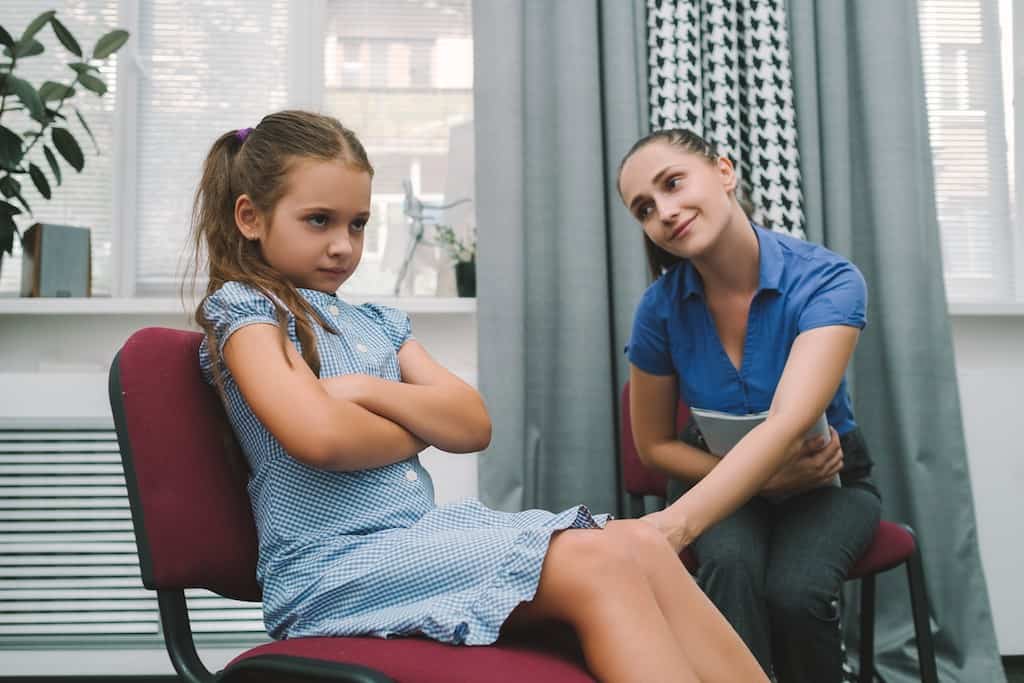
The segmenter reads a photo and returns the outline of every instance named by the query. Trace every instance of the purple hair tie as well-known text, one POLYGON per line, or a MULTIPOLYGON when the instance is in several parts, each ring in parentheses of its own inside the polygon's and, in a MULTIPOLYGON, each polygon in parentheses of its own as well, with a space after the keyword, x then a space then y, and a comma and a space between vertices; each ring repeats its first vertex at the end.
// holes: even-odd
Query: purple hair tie
POLYGON ((250 127, 236 130, 236 136, 240 142, 244 142, 249 135, 254 129, 250 127))

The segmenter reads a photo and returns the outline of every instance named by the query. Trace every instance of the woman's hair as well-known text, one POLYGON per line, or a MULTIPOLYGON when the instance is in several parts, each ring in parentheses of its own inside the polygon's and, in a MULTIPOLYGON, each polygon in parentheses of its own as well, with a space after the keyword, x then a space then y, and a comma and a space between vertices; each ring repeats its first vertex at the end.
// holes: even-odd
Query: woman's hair
MULTIPOLYGON (((630 157, 640 149, 652 143, 661 142, 678 147, 689 153, 702 157, 710 164, 715 164, 721 155, 713 144, 690 130, 684 129, 663 129, 649 134, 639 139, 625 155, 619 165, 617 175, 617 184, 620 180, 622 169, 630 157)), ((658 246, 644 233, 643 237, 651 278, 655 280, 671 267, 682 261, 682 257, 671 254, 658 246)), ((736 192, 736 198, 742 210, 749 216, 753 215, 756 207, 740 192, 736 192)), ((621 186, 619 188, 621 197, 621 186)))
POLYGON ((353 132, 331 117, 300 111, 282 111, 265 116, 255 128, 226 132, 214 142, 206 158, 194 202, 191 224, 191 241, 194 247, 191 274, 192 288, 203 264, 207 265, 209 278, 205 295, 195 311, 195 320, 205 331, 217 386, 222 389, 218 343, 203 309, 208 297, 229 281, 242 282, 262 292, 273 302, 279 326, 282 350, 286 349, 289 311, 294 315, 303 359, 317 376, 321 370, 312 324, 313 319, 326 326, 318 313, 298 292, 296 288, 263 260, 258 242, 246 240, 235 223, 235 207, 238 196, 246 194, 263 217, 269 221, 278 202, 285 192, 287 173, 295 162, 306 159, 337 161, 372 175, 373 171, 363 147, 353 132))

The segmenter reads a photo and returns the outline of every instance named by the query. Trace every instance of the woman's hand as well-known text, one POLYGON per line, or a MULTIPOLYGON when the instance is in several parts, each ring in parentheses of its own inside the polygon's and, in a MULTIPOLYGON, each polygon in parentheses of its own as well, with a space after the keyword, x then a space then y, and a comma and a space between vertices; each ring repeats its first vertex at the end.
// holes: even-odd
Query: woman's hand
POLYGON ((843 455, 838 434, 830 427, 831 438, 827 445, 819 438, 803 442, 799 452, 771 477, 762 489, 762 493, 771 496, 790 495, 812 489, 827 484, 843 467, 843 455))
POLYGON ((677 554, 694 541, 697 535, 684 520, 679 518, 670 507, 662 510, 644 515, 640 520, 652 525, 661 532, 677 554))

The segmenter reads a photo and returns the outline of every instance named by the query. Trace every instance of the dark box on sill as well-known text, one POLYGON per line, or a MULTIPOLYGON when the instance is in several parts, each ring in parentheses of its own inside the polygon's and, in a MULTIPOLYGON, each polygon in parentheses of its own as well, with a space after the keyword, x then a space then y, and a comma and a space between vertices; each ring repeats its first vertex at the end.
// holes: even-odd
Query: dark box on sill
POLYGON ((31 226, 24 234, 24 242, 21 288, 21 296, 44 297, 87 297, 91 295, 91 259, 90 230, 87 228, 38 223, 31 226))

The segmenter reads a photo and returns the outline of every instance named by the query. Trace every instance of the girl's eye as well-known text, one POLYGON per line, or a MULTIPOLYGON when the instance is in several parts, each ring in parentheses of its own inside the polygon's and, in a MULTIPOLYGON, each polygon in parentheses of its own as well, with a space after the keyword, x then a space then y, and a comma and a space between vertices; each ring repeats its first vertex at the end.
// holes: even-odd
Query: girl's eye
POLYGON ((652 213, 652 208, 650 204, 644 204, 638 209, 637 214, 637 218, 642 221, 648 217, 652 213))
POLYGON ((675 189, 681 185, 682 181, 681 176, 674 176, 667 179, 666 184, 667 189, 675 189))
POLYGON ((311 225, 318 228, 322 228, 327 226, 329 219, 325 214, 315 214, 307 217, 307 222, 311 225))
POLYGON ((359 219, 361 220, 354 221, 351 225, 351 229, 355 232, 360 233, 364 231, 366 226, 368 222, 368 219, 359 219))

